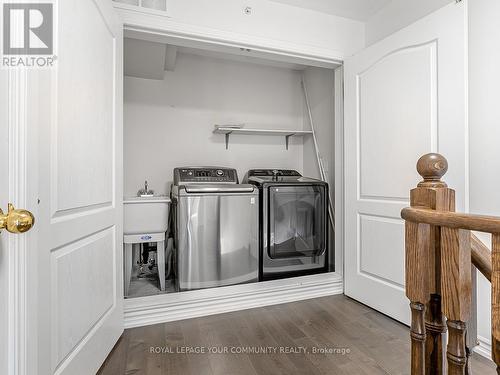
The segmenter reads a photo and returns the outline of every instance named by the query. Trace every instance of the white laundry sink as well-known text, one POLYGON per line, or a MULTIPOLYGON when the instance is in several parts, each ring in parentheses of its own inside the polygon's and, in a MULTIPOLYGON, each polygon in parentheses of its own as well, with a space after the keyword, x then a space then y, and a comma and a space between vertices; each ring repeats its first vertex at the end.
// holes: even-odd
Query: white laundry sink
POLYGON ((134 197, 124 198, 124 235, 141 234, 162 233, 166 232, 168 225, 169 207, 171 200, 166 196, 152 196, 150 197, 134 197))

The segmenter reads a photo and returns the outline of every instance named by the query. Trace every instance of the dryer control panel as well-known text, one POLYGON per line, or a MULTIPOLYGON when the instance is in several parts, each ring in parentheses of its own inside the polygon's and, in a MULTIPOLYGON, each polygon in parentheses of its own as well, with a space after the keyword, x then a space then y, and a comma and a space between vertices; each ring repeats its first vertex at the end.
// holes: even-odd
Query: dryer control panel
POLYGON ((301 177, 300 173, 294 170, 278 169, 252 169, 248 171, 248 177, 258 176, 262 177, 269 176, 271 177, 276 176, 282 176, 301 177))
POLYGON ((214 183, 221 184, 238 184, 238 179, 236 169, 221 167, 181 167, 174 169, 174 185, 197 184, 214 183))

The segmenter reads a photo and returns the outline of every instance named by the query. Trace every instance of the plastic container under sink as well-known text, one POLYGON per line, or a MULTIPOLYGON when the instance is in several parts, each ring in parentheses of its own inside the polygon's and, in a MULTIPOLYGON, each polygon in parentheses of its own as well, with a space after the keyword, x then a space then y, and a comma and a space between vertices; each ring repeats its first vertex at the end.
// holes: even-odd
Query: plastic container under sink
POLYGON ((171 200, 166 196, 151 196, 149 197, 128 197, 124 198, 124 235, 139 234, 163 233, 167 231, 168 224, 169 208, 171 200))

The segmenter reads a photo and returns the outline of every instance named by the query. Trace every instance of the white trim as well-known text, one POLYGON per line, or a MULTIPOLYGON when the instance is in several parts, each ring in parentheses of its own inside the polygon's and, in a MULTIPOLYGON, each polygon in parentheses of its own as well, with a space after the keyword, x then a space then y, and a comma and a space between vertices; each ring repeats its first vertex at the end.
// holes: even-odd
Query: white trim
POLYGON ((123 243, 126 244, 149 243, 147 242, 160 242, 165 240, 165 232, 161 232, 163 233, 154 233, 134 234, 124 235, 123 238, 123 243))
POLYGON ((176 41, 187 47, 209 46, 213 49, 229 48, 234 49, 247 49, 264 54, 284 57, 288 59, 297 59, 307 61, 313 66, 315 62, 322 66, 332 68, 341 64, 346 54, 339 51, 311 45, 296 43, 270 38, 255 36, 201 26, 192 25, 176 21, 168 17, 160 17, 142 12, 134 11, 120 7, 115 8, 123 20, 125 36, 159 42, 165 42, 165 38, 170 39, 169 43, 175 44, 176 41))
POLYGON ((465 107, 464 105, 465 117, 465 169, 464 174, 465 178, 464 185, 465 190, 464 193, 464 213, 470 213, 470 190, 471 192, 470 183, 470 161, 471 157, 470 150, 470 135, 469 112, 469 36, 469 9, 468 0, 464 0, 462 5, 464 6, 464 12, 465 38, 464 42, 465 46, 463 59, 464 57, 465 94, 465 107))
POLYGON ((492 351, 491 340, 478 335, 477 339, 479 344, 474 348, 474 352, 484 357, 489 360, 492 360, 492 351))
MULTIPOLYGON (((15 235, 9 235, 9 247, 8 301, 8 374, 22 375, 27 373, 27 347, 28 343, 27 330, 27 274, 27 242, 25 236, 15 235)), ((27 188, 26 184, 27 172, 27 156, 26 152, 27 142, 27 122, 28 118, 27 107, 28 100, 27 79, 27 70, 10 70, 8 76, 8 127, 9 139, 8 143, 9 171, 8 175, 9 187, 9 201, 19 208, 25 208, 27 201, 27 188)))
POLYGON ((129 299, 125 300, 124 309, 124 316, 125 328, 130 328, 223 313, 314 298, 344 293, 342 277, 339 273, 326 273, 285 279, 200 290, 147 297, 129 299))
POLYGON ((148 8, 141 5, 135 5, 124 3, 118 2, 114 0, 113 1, 113 6, 117 12, 120 10, 132 12, 136 12, 140 14, 143 13, 149 14, 162 17, 166 17, 171 18, 171 17, 168 12, 168 8, 167 6, 167 10, 159 10, 152 8, 148 8))
POLYGON ((335 154, 334 158, 335 162, 335 184, 334 188, 335 228, 334 238, 335 242, 335 271, 344 276, 344 224, 345 220, 344 211, 344 205, 345 201, 344 192, 344 105, 344 68, 342 66, 334 70, 334 117, 335 115, 334 124, 334 140, 335 154))

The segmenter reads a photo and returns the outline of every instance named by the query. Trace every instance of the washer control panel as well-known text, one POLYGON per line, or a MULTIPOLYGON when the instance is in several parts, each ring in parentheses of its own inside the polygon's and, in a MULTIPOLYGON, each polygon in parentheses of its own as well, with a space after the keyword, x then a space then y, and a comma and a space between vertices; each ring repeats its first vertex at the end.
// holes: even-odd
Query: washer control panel
POLYGON ((212 183, 217 183, 238 184, 238 179, 236 170, 231 168, 217 167, 182 167, 174 169, 174 185, 212 183))

